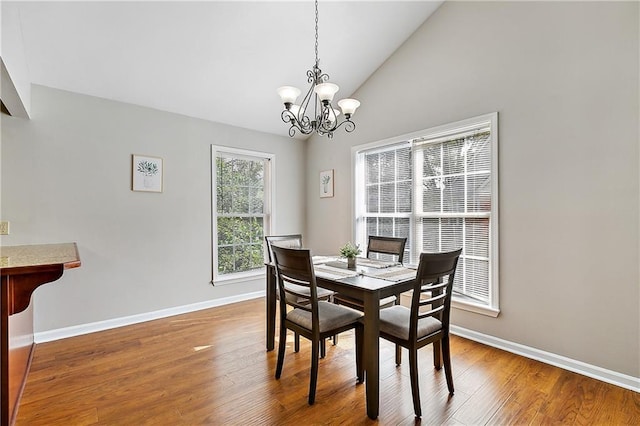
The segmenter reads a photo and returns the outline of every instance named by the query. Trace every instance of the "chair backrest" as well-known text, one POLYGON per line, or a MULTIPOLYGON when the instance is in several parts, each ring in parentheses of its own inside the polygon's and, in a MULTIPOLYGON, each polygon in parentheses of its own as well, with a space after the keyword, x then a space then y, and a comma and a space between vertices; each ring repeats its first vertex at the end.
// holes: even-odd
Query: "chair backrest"
POLYGON ((394 237, 378 236, 369 235, 368 239, 367 252, 367 258, 370 258, 370 253, 380 253, 398 256, 398 262, 402 264, 407 238, 394 237))
POLYGON ((270 263, 273 262, 273 255, 271 247, 272 245, 276 245, 281 247, 292 248, 302 248, 302 234, 291 234, 289 235, 285 235, 265 236, 265 240, 267 247, 268 262, 270 263))
POLYGON ((280 311, 282 317, 286 318, 286 304, 308 311, 312 313, 312 321, 313 329, 319 331, 318 303, 316 279, 313 267, 312 257, 309 249, 302 249, 288 248, 272 245, 272 252, 275 265, 277 280, 279 289, 280 311), (308 293, 305 291, 300 291, 301 288, 308 289, 308 293))
POLYGON ((448 333, 449 328, 451 299, 456 268, 462 249, 449 252, 435 253, 421 253, 412 297, 409 339, 416 339, 419 319, 434 317, 442 323, 442 329, 444 333, 448 333), (429 304, 429 309, 422 312, 420 308, 429 304), (425 299, 420 296, 425 293, 430 293, 425 299))

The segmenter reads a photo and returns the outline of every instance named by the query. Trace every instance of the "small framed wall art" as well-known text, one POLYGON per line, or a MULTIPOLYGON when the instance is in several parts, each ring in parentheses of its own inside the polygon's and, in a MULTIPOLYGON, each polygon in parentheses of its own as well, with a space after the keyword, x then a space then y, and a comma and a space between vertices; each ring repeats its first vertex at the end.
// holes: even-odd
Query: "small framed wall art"
POLYGON ((320 198, 334 197, 334 170, 332 169, 330 170, 320 171, 320 181, 319 179, 320 187, 320 198))
POLYGON ((162 158, 132 154, 132 191, 157 192, 163 192, 163 162, 162 158))

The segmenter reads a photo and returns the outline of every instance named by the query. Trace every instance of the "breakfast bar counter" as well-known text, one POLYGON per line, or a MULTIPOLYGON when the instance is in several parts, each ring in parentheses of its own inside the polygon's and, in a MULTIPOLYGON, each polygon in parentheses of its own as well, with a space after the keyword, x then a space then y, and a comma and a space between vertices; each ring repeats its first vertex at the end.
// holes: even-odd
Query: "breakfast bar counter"
POLYGON ((64 270, 79 267, 81 263, 76 243, 54 244, 12 246, 0 247, 1 305, 1 377, 0 397, 1 403, 0 424, 4 426, 13 424, 23 386, 27 376, 34 346, 33 333, 33 308, 30 302, 33 291, 41 285, 61 278, 64 270))

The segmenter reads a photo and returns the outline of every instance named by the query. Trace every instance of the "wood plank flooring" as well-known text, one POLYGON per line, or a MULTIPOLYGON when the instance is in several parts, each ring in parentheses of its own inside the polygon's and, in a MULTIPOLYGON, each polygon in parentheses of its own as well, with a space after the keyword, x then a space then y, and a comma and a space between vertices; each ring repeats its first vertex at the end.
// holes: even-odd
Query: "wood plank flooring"
POLYGON ((356 384, 353 334, 342 334, 337 346, 327 344, 327 357, 321 360, 315 406, 307 406, 310 344, 302 338, 300 353, 294 353, 292 334, 289 338, 283 374, 279 381, 274 378, 277 351, 265 352, 265 300, 258 299, 101 332, 37 345, 31 369, 18 412, 17 425, 237 425, 378 424, 386 425, 437 424, 465 425, 548 424, 607 425, 640 424, 640 394, 464 339, 452 336, 452 355, 455 395, 449 397, 443 372, 433 370, 431 347, 420 351, 420 382, 423 418, 417 422, 413 413, 406 355, 402 367, 394 365, 394 346, 381 340, 381 368, 380 415, 377 422, 366 418, 364 386, 356 384))

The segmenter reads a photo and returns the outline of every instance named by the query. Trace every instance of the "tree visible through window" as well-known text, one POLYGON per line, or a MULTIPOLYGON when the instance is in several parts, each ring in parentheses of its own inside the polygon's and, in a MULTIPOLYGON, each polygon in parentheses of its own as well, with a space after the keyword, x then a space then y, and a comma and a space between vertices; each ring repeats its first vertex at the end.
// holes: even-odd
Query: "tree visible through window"
POLYGON ((404 259, 416 265, 420 252, 435 252, 462 249, 454 284, 454 300, 484 308, 491 314, 497 313, 498 305, 497 270, 498 258, 497 242, 497 113, 484 116, 370 145, 356 152, 356 241, 365 245, 369 235, 408 237, 404 259))
POLYGON ((264 265, 263 240, 270 221, 268 196, 269 190, 268 182, 270 158, 242 154, 235 150, 231 152, 223 151, 221 147, 220 150, 214 150, 214 176, 215 184, 214 189, 215 211, 214 254, 215 276, 220 276, 262 269, 264 265))

